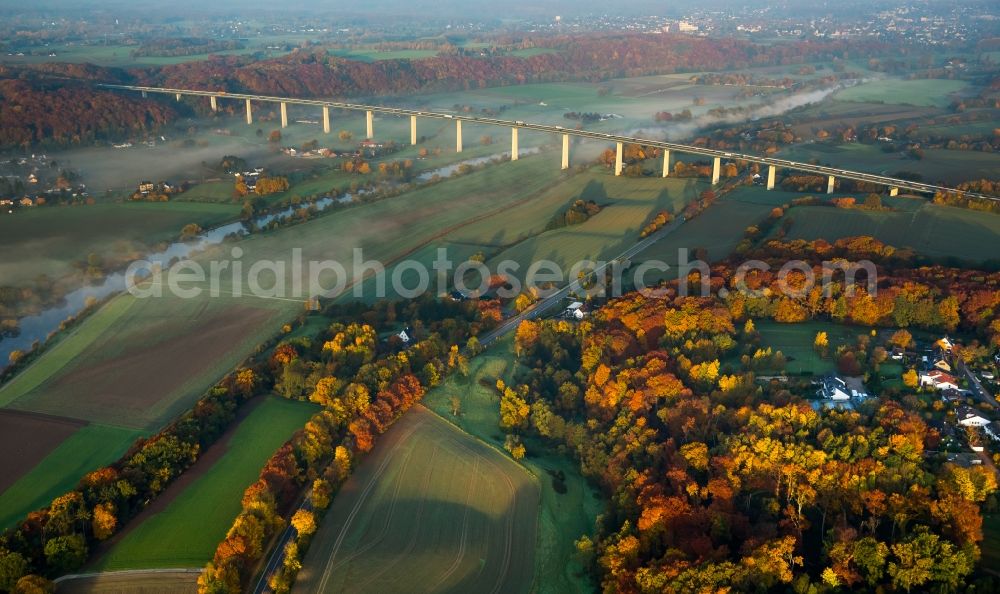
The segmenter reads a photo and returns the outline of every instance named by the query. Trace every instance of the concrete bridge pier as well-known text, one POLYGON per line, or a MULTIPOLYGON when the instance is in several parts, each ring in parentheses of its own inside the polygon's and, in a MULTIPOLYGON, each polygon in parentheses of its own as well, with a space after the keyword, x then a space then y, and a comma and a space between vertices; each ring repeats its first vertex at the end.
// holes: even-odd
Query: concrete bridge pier
POLYGON ((287 105, 284 101, 280 103, 281 127, 285 129, 288 125, 287 109, 287 105))
POLYGON ((712 184, 715 185, 719 183, 721 175, 721 157, 715 157, 713 161, 712 184))
POLYGON ((831 194, 834 193, 835 185, 835 177, 831 175, 828 177, 827 190, 827 194, 831 194))
POLYGON ((456 120, 456 152, 461 153, 463 149, 462 122, 462 120, 456 120))
POLYGON ((893 197, 898 196, 899 192, 899 188, 897 187, 892 187, 891 186, 889 195, 893 197))
POLYGON ((143 90, 141 93, 142 98, 147 98, 148 96, 147 91, 143 90))
POLYGON ((771 165, 768 169, 766 188, 768 190, 773 190, 775 186, 777 166, 771 165))
POLYGON ((371 139, 374 137, 373 122, 373 112, 369 109, 366 113, 366 138, 371 139))
POLYGON ((570 147, 570 139, 568 134, 562 134, 562 154, 561 169, 565 170, 570 168, 570 157, 569 153, 570 147))
POLYGON ((181 93, 176 93, 175 98, 176 96, 176 101, 181 101, 182 96, 181 93))
POLYGON ((616 145, 615 175, 616 176, 621 176, 623 169, 623 142, 617 142, 616 145))
POLYGON ((323 129, 324 133, 329 134, 330 132, 330 123, 329 106, 323 105, 323 129))
POLYGON ((246 118, 246 123, 250 126, 253 122, 252 110, 250 98, 245 100, 246 118))
POLYGON ((512 131, 511 160, 513 161, 518 160, 519 154, 518 132, 518 128, 514 127, 512 131))
POLYGON ((417 145, 417 116, 411 114, 410 119, 410 141, 411 145, 417 145))
POLYGON ((210 96, 210 101, 211 109, 213 112, 218 111, 217 101, 217 97, 215 96, 210 96))
POLYGON ((664 149, 663 154, 663 164, 662 177, 664 178, 669 177, 670 171, 670 149, 664 149))

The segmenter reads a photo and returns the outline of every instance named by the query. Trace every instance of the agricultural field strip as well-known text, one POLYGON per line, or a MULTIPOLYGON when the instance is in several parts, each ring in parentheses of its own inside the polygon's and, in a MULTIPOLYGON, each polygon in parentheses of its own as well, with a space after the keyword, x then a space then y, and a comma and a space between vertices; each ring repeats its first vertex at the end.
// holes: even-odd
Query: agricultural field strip
POLYGON ((136 300, 130 299, 113 299, 89 316, 86 323, 80 323, 66 335, 58 338, 56 344, 50 346, 44 354, 0 387, 0 406, 5 406, 35 389, 80 355, 88 346, 125 314, 136 300))
MULTIPOLYGON (((690 154, 730 159, 827 176, 832 176, 899 188, 905 190, 930 193, 954 191, 950 188, 878 175, 780 159, 705 148, 682 144, 540 124, 481 117, 457 115, 390 107, 246 94, 123 85, 103 84, 107 88, 147 92, 232 98, 264 102, 333 107, 341 109, 368 111, 394 115, 447 119, 580 137, 590 139, 643 145, 690 154)), ((965 195, 985 200, 1000 201, 1000 197, 971 193, 965 195)))
POLYGON ((876 212, 815 206, 796 207, 786 215, 794 221, 788 233, 788 238, 810 240, 821 238, 831 241, 851 236, 868 235, 896 247, 906 247, 932 257, 952 257, 967 260, 986 260, 1000 257, 1000 252, 987 248, 1000 229, 1000 215, 973 211, 948 206, 925 204, 911 212, 876 212))
MULTIPOLYGON (((334 544, 333 548, 325 565, 319 585, 318 592, 326 591, 327 584, 334 571, 344 564, 350 562, 353 558, 358 556, 368 549, 361 549, 355 554, 338 564, 335 564, 336 558, 352 523, 368 499, 371 492, 375 487, 379 479, 384 473, 393 459, 396 452, 405 444, 408 439, 421 425, 417 424, 410 428, 402 435, 371 477, 348 516, 334 544)), ((387 531, 399 490, 402 485, 401 479, 397 484, 394 492, 389 514, 380 534, 368 548, 377 545, 380 539, 387 531)), ((409 462, 412 449, 403 460, 400 475, 409 462)))
POLYGON ((96 569, 105 568, 111 570, 180 567, 203 564, 210 560, 217 544, 224 536, 240 509, 240 499, 245 488, 253 483, 267 459, 298 429, 302 427, 317 410, 316 405, 269 396, 255 402, 253 410, 229 428, 226 435, 212 444, 193 466, 153 502, 154 508, 147 508, 117 537, 112 546, 92 565, 96 569))
MULTIPOLYGON (((555 589, 539 588, 541 594, 569 592, 591 589, 588 580, 579 581, 576 572, 583 569, 572 561, 573 542, 581 535, 590 532, 599 511, 593 493, 572 459, 561 454, 541 449, 519 462, 529 473, 541 493, 536 546, 534 588, 542 587, 536 576, 559 577, 551 584, 555 589), (568 492, 558 492, 544 480, 557 468, 565 470, 568 492)), ((499 418, 498 403, 491 395, 494 389, 480 382, 486 377, 491 385, 499 377, 511 383, 513 371, 512 337, 508 335, 493 345, 486 352, 470 360, 470 374, 464 382, 456 375, 449 376, 442 384, 430 390, 423 400, 424 405, 461 431, 507 459, 508 455, 503 449, 498 427, 499 418), (463 393, 461 415, 452 416, 448 394, 463 393)))
MULTIPOLYGON (((494 447, 467 433, 422 405, 418 405, 417 410, 408 413, 427 417, 418 419, 399 436, 391 449, 381 454, 384 458, 357 496, 357 500, 339 530, 331 552, 326 558, 316 592, 325 592, 333 575, 383 542, 393 517, 404 475, 416 448, 411 448, 400 463, 398 459, 398 450, 409 443, 417 430, 428 431, 427 436, 443 436, 446 441, 435 443, 431 455, 431 467, 434 468, 433 460, 442 446, 456 447, 473 460, 473 476, 480 476, 482 464, 500 474, 513 502, 517 491, 509 474, 487 458, 489 452, 494 452, 504 460, 508 459, 494 447), (390 466, 390 462, 399 463, 399 467, 393 469, 396 476, 388 513, 381 520, 377 533, 349 556, 338 561, 337 556, 356 520, 366 504, 370 504, 372 492, 390 466), (477 452, 461 441, 472 440, 480 447, 488 448, 483 452, 477 452)), ((476 480, 470 480, 464 492, 465 510, 456 556, 437 579, 437 585, 445 584, 460 566, 468 544, 468 521, 471 510, 470 502, 476 486, 476 480)), ((504 543, 501 570, 491 591, 495 593, 501 591, 512 559, 515 513, 509 513, 504 516, 504 543)), ((363 584, 352 583, 353 587, 364 586, 375 580, 397 563, 391 563, 367 579, 363 584)), ((413 551, 420 530, 416 530, 407 546, 406 551, 413 551)), ((423 483, 422 492, 426 492, 431 476, 430 471, 422 477, 423 483)), ((532 484, 538 486, 534 475, 517 467, 532 484)), ((418 520, 424 505, 423 498, 417 511, 418 520)))

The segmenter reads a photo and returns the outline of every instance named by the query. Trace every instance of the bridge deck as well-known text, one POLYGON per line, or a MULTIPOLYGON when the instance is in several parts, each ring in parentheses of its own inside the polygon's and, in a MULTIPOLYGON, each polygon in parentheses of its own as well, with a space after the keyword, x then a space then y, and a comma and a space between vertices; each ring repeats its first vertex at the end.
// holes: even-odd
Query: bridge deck
POLYGON ((455 120, 480 124, 523 129, 553 134, 560 134, 589 139, 620 143, 639 144, 686 154, 692 154, 715 158, 744 161, 771 167, 880 185, 907 191, 933 194, 939 192, 960 193, 966 197, 1000 202, 1000 197, 961 191, 952 188, 873 174, 781 159, 693 146, 684 144, 540 124, 473 116, 322 100, 290 98, 250 94, 124 85, 102 84, 105 88, 185 96, 201 96, 343 109, 393 115, 455 120))

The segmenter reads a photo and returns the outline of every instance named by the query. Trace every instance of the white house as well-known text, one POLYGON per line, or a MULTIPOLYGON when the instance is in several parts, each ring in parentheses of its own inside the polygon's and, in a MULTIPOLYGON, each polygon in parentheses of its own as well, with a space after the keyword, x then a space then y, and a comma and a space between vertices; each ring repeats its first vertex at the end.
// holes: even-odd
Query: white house
POLYGON ((563 315, 568 318, 573 318, 578 320, 582 320, 585 317, 586 313, 583 308, 584 304, 578 301, 574 301, 567 307, 563 315))
POLYGON ((829 376, 822 379, 817 395, 821 398, 829 400, 842 401, 853 399, 858 400, 863 400, 869 397, 860 378, 842 378, 838 376, 829 376))
POLYGON ((956 416, 959 424, 965 427, 985 427, 990 424, 991 421, 981 415, 973 408, 966 406, 961 406, 956 409, 956 416))
POLYGON ((950 389, 954 390, 958 390, 958 380, 954 377, 947 373, 937 369, 921 373, 920 378, 920 385, 923 387, 929 387, 938 390, 950 389))

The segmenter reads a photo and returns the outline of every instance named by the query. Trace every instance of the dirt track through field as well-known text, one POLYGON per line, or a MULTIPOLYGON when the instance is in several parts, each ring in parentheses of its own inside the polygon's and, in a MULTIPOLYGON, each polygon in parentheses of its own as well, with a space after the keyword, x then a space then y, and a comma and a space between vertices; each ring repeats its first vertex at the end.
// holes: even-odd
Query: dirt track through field
POLYGON ((83 576, 63 581, 57 584, 56 594, 195 594, 198 590, 197 583, 198 571, 174 570, 161 571, 153 570, 151 571, 129 571, 83 576))
POLYGON ((0 493, 3 492, 40 462, 66 439, 87 423, 80 421, 35 413, 7 410, 0 410, 0 453, 0 493))

